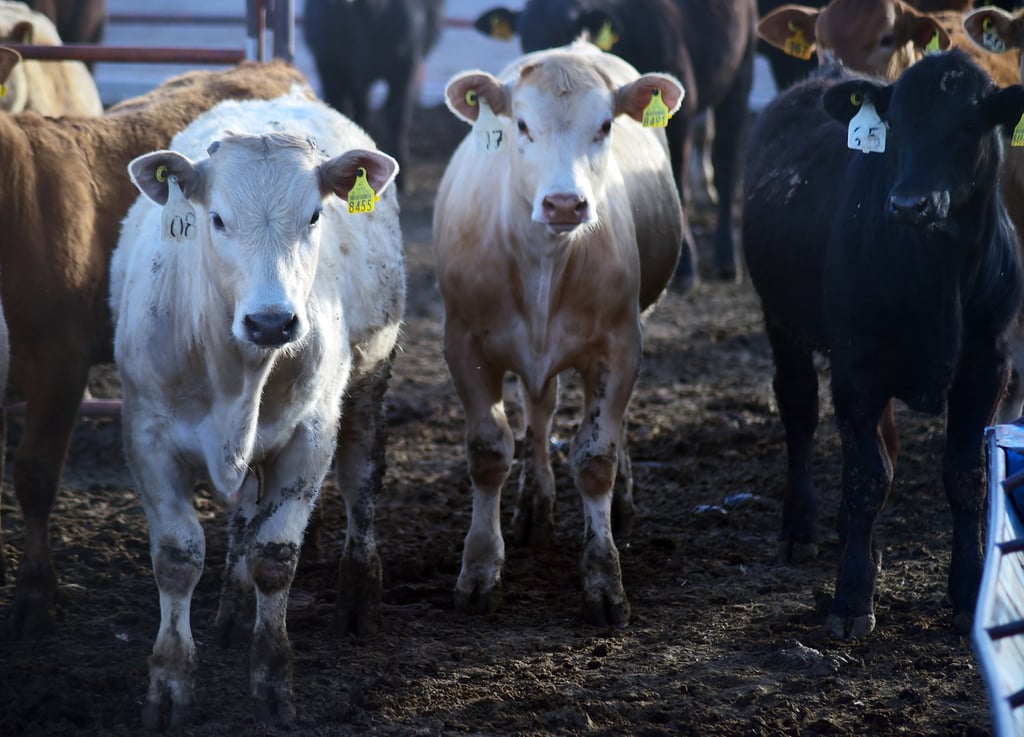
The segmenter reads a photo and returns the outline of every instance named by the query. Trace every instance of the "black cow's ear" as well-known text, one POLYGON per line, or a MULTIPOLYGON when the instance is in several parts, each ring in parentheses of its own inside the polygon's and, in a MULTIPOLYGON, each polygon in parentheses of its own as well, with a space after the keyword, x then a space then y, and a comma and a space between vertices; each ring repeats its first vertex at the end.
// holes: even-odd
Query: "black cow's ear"
POLYGON ((581 27, 588 33, 589 41, 604 51, 611 52, 620 38, 620 31, 619 24, 605 12, 598 10, 589 10, 582 14, 579 21, 581 27))
POLYGON ((474 22, 474 28, 486 36, 503 41, 511 40, 516 34, 520 12, 510 10, 504 7, 496 7, 484 12, 474 22))
POLYGON ((858 79, 840 83, 827 90, 823 95, 822 102, 825 110, 830 116, 843 123, 848 123, 861 108, 865 100, 869 100, 880 117, 885 120, 888 106, 891 95, 891 87, 864 79, 858 79))
POLYGON ((1000 125, 1010 132, 1019 124, 1024 114, 1024 88, 1020 85, 1013 85, 995 91, 984 99, 981 104, 981 111, 983 119, 988 126, 993 127, 1000 125))

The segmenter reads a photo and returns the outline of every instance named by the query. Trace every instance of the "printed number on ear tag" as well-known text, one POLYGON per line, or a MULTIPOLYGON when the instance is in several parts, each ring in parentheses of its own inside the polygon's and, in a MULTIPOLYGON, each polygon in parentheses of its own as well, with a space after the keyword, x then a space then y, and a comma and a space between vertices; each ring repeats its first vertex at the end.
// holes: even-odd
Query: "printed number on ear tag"
POLYGON ((993 22, 990 18, 984 18, 982 22, 982 28, 983 32, 982 43, 984 47, 990 51, 997 53, 1003 53, 1007 51, 1007 46, 1005 42, 995 30, 993 22))
POLYGON ((373 212, 375 208, 375 204, 380 198, 373 189, 367 180, 367 173, 365 168, 359 167, 357 171, 357 176, 356 181, 349 193, 347 200, 348 208, 348 212, 352 214, 360 214, 373 212))
POLYGON ((642 124, 644 128, 657 127, 666 127, 671 116, 667 106, 663 101, 660 89, 656 88, 651 93, 651 100, 643 111, 642 124))
MULTIPOLYGON (((161 215, 161 232, 163 240, 178 242, 197 239, 198 233, 195 210, 186 199, 175 175, 164 175, 168 186, 168 198, 161 215)), ((160 180, 161 174, 158 168, 157 179, 160 180)))
POLYGON ((480 110, 473 127, 473 133, 475 137, 477 151, 484 153, 497 153, 505 143, 505 129, 501 122, 482 98, 477 98, 480 110))
POLYGON ((784 52, 788 55, 804 60, 808 60, 811 58, 813 51, 811 44, 806 40, 801 29, 790 21, 788 27, 792 34, 785 40, 784 47, 784 52))
POLYGON ((848 148, 866 153, 873 152, 881 153, 885 151, 887 127, 878 115, 871 101, 864 99, 857 114, 850 121, 848 131, 848 148))

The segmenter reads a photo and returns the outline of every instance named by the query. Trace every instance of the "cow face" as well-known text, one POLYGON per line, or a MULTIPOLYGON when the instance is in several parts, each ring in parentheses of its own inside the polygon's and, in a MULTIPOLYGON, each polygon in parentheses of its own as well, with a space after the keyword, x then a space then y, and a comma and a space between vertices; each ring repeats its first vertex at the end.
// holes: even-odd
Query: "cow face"
POLYGON ((852 80, 835 85, 824 94, 823 103, 829 114, 847 124, 866 101, 870 101, 888 127, 887 155, 893 166, 893 181, 886 205, 888 217, 906 224, 947 227, 951 211, 971 201, 979 182, 993 182, 1000 160, 1001 144, 994 130, 996 126, 1015 127, 1024 112, 1024 89, 1017 85, 999 90, 981 69, 958 50, 930 55, 910 68, 893 84, 887 85, 864 79, 852 80))
POLYGON ((456 115, 474 123, 481 112, 480 99, 504 121, 503 126, 513 140, 506 153, 513 190, 530 208, 532 221, 545 224, 551 234, 573 233, 579 226, 596 221, 610 156, 616 116, 625 115, 641 121, 645 107, 659 94, 671 112, 677 110, 683 95, 681 84, 669 75, 650 74, 617 88, 587 54, 562 52, 545 55, 543 59, 524 65, 515 81, 507 86, 484 72, 470 72, 455 77, 446 88, 447 103, 456 115))
MULTIPOLYGON (((284 134, 269 134, 261 136, 231 135, 210 145, 208 158, 197 163, 174 151, 155 152, 135 159, 128 167, 134 182, 145 195, 161 206, 176 207, 170 187, 174 178, 194 213, 195 235, 201 250, 201 274, 231 308, 231 333, 240 344, 266 350, 300 342, 309 330, 306 307, 318 266, 324 198, 334 194, 345 200, 362 177, 378 195, 392 182, 398 169, 395 159, 375 151, 354 150, 326 161, 311 141, 284 134)), ((366 217, 358 214, 336 213, 335 217, 366 217)))
MULTIPOLYGON (((1024 13, 1012 14, 998 7, 984 7, 967 14, 963 21, 964 30, 974 43, 993 53, 1008 53, 1024 49, 1024 13)), ((1022 76, 1024 76, 1024 57, 1021 58, 1022 76)))

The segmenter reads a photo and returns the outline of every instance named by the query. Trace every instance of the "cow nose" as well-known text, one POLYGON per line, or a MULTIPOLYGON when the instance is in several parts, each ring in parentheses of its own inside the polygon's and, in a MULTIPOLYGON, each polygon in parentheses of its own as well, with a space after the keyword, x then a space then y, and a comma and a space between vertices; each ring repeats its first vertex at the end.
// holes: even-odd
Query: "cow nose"
POLYGON ((551 224, 568 224, 577 225, 584 222, 588 214, 588 204, 586 200, 575 194, 556 193, 547 195, 543 198, 542 204, 545 220, 551 224))
POLYGON ((249 340, 256 345, 263 347, 274 347, 286 344, 293 340, 298 326, 298 317, 292 312, 262 312, 249 314, 244 317, 243 323, 249 340))
POLYGON ((889 217, 895 221, 914 225, 942 220, 946 217, 948 209, 948 197, 940 194, 916 195, 903 195, 892 193, 889 200, 889 217))

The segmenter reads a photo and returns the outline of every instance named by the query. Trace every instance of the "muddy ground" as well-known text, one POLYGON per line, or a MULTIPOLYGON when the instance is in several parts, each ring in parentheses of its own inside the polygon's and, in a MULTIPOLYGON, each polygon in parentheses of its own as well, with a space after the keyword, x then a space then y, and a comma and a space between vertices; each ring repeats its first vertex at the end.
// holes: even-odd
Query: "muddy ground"
MULTIPOLYGON (((624 581, 634 612, 628 626, 609 631, 591 628, 580 619, 577 563, 582 528, 581 505, 559 453, 556 541, 546 549, 507 548, 503 608, 493 617, 468 617, 453 610, 452 596, 470 512, 461 412, 440 353, 442 310, 434 282, 430 232, 432 196, 448 149, 463 131, 455 122, 417 139, 414 189, 402 205, 408 258, 409 308, 389 397, 390 438, 386 490, 377 515, 384 576, 383 630, 371 641, 331 638, 336 558, 343 542, 343 509, 332 481, 326 487, 325 561, 302 564, 292 590, 288 621, 294 652, 299 735, 842 735, 989 735, 988 701, 968 641, 952 632, 945 589, 951 523, 939 479, 943 421, 899 410, 903 446, 896 482, 877 531, 884 562, 877 598, 878 629, 866 642, 837 642, 822 632, 837 563, 838 440, 825 389, 815 471, 820 484, 823 542, 818 560, 798 568, 774 560, 784 480, 784 439, 771 391, 772 362, 752 287, 706 282, 685 296, 670 292, 648 322, 643 370, 633 399, 630 426, 638 515, 631 535, 619 541, 624 581)), ((76 430, 53 522, 54 555, 61 580, 58 635, 42 643, 0 640, 0 735, 137 735, 147 679, 147 661, 160 618, 149 558, 146 522, 121 455, 118 419, 82 420, 76 430)), ((194 599, 191 621, 199 650, 197 724, 184 733, 204 737, 277 733, 254 722, 246 698, 247 654, 215 645, 213 623, 223 567, 224 516, 204 497, 198 498, 208 537, 207 567, 194 599)), ((23 547, 22 521, 9 481, 3 490, 3 531, 12 573, 23 547)), ((554 430, 559 441, 570 438, 579 414, 579 391, 570 380, 554 430)), ((697 207, 692 214, 705 266, 710 263, 710 216, 697 207)), ((116 391, 109 368, 96 371, 93 393, 116 391)), ((0 588, 0 617, 6 616, 14 587, 0 588)), ((13 420, 8 452, 19 434, 13 420)))

